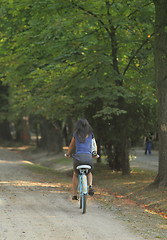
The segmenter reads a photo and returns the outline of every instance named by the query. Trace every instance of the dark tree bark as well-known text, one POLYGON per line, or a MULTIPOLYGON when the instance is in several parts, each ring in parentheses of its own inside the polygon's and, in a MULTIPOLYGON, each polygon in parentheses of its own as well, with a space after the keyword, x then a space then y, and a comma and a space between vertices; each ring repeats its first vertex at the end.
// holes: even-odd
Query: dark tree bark
POLYGON ((28 118, 26 117, 22 117, 21 119, 16 122, 18 123, 15 123, 16 136, 16 140, 17 142, 21 142, 25 144, 28 144, 30 142, 30 138, 29 125, 28 118))
POLYGON ((156 0, 154 1, 155 5, 155 13, 156 17, 155 24, 155 61, 156 75, 156 79, 158 94, 159 116, 159 167, 158 174, 154 182, 154 185, 159 186, 166 186, 167 188, 167 15, 166 17, 167 9, 167 1, 165 0, 156 0))
POLYGON ((63 138, 64 136, 66 146, 69 146, 70 143, 73 135, 74 129, 74 124, 75 120, 70 117, 69 116, 66 120, 65 125, 63 129, 63 138))
POLYGON ((9 123, 6 117, 4 116, 7 116, 8 112, 8 86, 4 86, 2 83, 2 81, 0 81, 0 111, 1 119, 2 119, 0 123, 0 140, 3 141, 8 141, 12 140, 12 137, 10 131, 9 123))
POLYGON ((129 160, 128 147, 128 143, 127 132, 126 127, 125 125, 123 129, 122 127, 122 134, 121 138, 122 136, 121 147, 121 157, 122 163, 121 161, 122 173, 123 175, 127 175, 130 174, 130 167, 129 160))
POLYGON ((41 139, 40 144, 39 144, 41 148, 47 149, 48 152, 53 152, 57 153, 62 152, 63 143, 63 139, 61 123, 62 122, 56 121, 54 124, 49 121, 45 119, 43 119, 43 121, 41 123, 41 129, 40 127, 41 133, 41 139))
POLYGON ((10 131, 9 122, 6 120, 5 120, 1 123, 0 124, 0 140, 3 141, 8 141, 12 140, 12 137, 10 131))

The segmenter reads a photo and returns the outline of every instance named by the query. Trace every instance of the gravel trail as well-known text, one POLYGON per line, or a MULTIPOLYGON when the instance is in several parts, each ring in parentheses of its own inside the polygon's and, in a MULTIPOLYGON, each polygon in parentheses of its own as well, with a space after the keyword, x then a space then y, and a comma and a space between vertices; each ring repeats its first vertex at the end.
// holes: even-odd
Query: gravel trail
POLYGON ((21 165, 26 161, 22 159, 20 155, 4 148, 0 148, 0 240, 51 240, 78 239, 83 240, 87 239, 94 240, 139 240, 144 238, 135 236, 135 233, 130 232, 125 225, 109 212, 102 209, 94 201, 88 200, 87 213, 83 215, 80 210, 78 202, 72 202, 69 193, 59 191, 58 182, 56 185, 41 182, 39 178, 21 165))

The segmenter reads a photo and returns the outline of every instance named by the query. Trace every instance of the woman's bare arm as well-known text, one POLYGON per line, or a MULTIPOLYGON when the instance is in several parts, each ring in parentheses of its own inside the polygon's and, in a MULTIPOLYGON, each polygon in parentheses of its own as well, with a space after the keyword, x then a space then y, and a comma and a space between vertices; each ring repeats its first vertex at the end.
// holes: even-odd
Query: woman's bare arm
POLYGON ((75 138, 73 136, 72 139, 67 152, 67 156, 69 156, 71 152, 75 145, 75 138))

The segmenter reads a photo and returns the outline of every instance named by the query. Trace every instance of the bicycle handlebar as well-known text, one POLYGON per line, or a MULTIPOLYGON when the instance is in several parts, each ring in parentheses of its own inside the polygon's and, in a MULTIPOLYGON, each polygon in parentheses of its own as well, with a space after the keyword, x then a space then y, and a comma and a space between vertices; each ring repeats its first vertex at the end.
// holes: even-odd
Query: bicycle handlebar
MULTIPOLYGON (((67 155, 65 152, 64 156, 67 157, 71 157, 71 155, 67 155)), ((97 154, 96 157, 99 158, 101 156, 97 154)))

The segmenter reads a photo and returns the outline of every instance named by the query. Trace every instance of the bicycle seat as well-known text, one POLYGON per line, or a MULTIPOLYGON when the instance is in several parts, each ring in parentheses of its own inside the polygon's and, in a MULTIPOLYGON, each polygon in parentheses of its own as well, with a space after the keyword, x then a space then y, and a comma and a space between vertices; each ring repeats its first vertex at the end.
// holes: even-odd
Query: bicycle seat
POLYGON ((87 165, 80 165, 76 167, 78 170, 81 169, 91 169, 91 166, 87 165))

